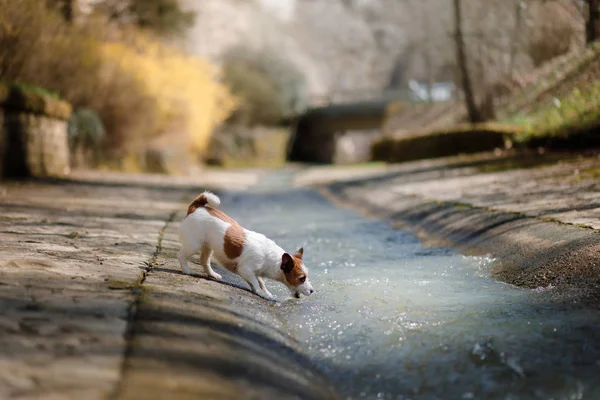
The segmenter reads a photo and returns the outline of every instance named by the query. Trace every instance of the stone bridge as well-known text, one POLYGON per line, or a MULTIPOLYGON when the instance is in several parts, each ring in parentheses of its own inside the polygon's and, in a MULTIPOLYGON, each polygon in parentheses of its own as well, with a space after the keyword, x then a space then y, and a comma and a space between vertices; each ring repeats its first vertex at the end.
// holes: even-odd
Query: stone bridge
POLYGON ((378 134, 384 120, 387 106, 392 98, 364 101, 341 104, 333 104, 311 109, 299 116, 292 118, 287 122, 291 125, 291 133, 288 151, 288 161, 323 163, 338 163, 367 161, 369 157, 369 145, 372 138, 378 134))

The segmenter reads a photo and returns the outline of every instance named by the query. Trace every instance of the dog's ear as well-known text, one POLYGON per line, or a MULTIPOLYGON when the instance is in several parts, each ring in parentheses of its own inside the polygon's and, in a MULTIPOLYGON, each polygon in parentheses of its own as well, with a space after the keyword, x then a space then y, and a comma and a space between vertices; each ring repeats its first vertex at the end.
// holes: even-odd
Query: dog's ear
POLYGON ((304 248, 300 248, 294 255, 294 257, 299 258, 297 259, 302 259, 304 250, 302 249, 304 248))
POLYGON ((284 273, 289 273, 294 267, 294 262, 291 255, 287 253, 284 253, 282 257, 281 268, 282 269, 284 273))

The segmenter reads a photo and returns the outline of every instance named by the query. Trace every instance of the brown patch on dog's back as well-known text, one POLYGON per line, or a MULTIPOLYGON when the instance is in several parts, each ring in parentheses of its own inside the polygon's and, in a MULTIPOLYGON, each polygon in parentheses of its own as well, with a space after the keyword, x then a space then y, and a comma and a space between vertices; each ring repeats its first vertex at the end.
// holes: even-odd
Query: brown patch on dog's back
MULTIPOLYGON (((245 239, 244 229, 232 218, 222 211, 209 205, 206 195, 202 193, 194 199, 188 208, 188 215, 194 212, 199 208, 203 207, 210 215, 223 221, 230 224, 226 231, 224 236, 223 251, 228 258, 232 260, 241 256, 243 250, 245 239)), ((224 267, 233 272, 237 272, 237 263, 229 263, 224 267)))
POLYGON ((235 259, 241 256, 245 240, 245 236, 243 228, 239 223, 222 211, 207 205, 204 205, 206 211, 212 216, 230 224, 225 233, 224 240, 224 247, 223 247, 225 255, 230 259, 235 259))
POLYGON ((288 254, 286 258, 285 254, 282 263, 282 269, 285 275, 287 282, 294 287, 298 286, 302 284, 301 279, 307 275, 302 268, 302 260, 294 255, 292 256, 288 254))
POLYGON ((243 250, 245 237, 243 229, 239 224, 235 223, 230 225, 227 229, 225 233, 224 240, 224 251, 226 256, 230 259, 235 259, 241 256, 243 250))
POLYGON ((204 206, 207 212, 212 216, 222 220, 223 221, 229 223, 233 225, 240 225, 235 220, 222 211, 216 208, 206 205, 208 206, 204 206))

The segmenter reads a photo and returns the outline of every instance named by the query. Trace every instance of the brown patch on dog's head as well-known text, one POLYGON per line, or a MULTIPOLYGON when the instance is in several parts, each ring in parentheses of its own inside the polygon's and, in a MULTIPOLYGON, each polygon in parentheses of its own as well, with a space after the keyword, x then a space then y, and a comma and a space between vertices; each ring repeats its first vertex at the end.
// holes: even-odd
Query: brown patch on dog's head
POLYGON ((302 260, 303 252, 303 248, 300 248, 294 255, 294 257, 298 258, 298 259, 302 260))
POLYGON ((282 257, 281 268, 285 275, 287 281, 291 286, 295 287, 299 286, 303 284, 307 278, 307 275, 305 271, 302 267, 302 261, 301 257, 304 251, 298 252, 293 256, 285 252, 282 257), (299 253, 300 257, 296 257, 299 253))

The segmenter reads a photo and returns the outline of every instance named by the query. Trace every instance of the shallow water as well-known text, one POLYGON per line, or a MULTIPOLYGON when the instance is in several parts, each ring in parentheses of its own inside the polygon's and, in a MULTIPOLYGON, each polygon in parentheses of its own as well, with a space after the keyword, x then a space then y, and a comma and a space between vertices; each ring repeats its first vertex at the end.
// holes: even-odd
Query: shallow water
MULTIPOLYGON (((223 208, 247 227, 266 234, 291 252, 303 245, 311 280, 316 291, 313 296, 299 300, 289 300, 274 306, 292 335, 302 342, 320 369, 333 383, 344 399, 600 399, 600 314, 556 296, 552 288, 522 289, 496 281, 489 276, 494 260, 488 257, 466 257, 444 248, 425 248, 413 234, 394 229, 386 222, 368 219, 353 211, 337 208, 314 191, 287 189, 283 178, 266 191, 223 196, 223 208)), ((268 282, 269 289, 281 300, 287 298, 288 290, 278 283, 268 282)))

